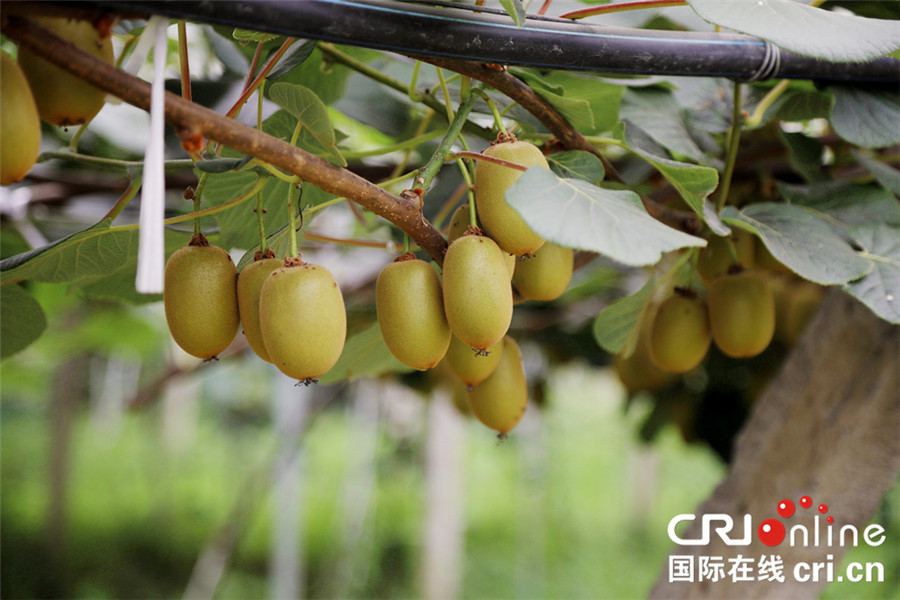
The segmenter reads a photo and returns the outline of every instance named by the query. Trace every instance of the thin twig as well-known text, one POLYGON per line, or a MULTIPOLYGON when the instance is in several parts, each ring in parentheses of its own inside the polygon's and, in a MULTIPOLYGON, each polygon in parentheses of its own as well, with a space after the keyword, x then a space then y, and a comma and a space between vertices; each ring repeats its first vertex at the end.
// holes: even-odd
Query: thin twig
POLYGON ((621 182, 621 178, 606 157, 601 154, 598 149, 586 140, 560 113, 529 86, 506 70, 496 70, 487 68, 480 62, 454 60, 435 57, 413 57, 426 62, 450 70, 483 82, 512 99, 534 116, 555 136, 560 146, 567 150, 582 150, 596 155, 603 163, 609 177, 621 182))

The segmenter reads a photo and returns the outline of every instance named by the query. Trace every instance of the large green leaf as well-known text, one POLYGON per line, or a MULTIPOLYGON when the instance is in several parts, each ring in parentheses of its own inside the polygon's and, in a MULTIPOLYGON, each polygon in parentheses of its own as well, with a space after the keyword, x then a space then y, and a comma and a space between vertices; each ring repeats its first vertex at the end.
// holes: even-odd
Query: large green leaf
POLYGON ((703 164, 714 164, 722 162, 713 159, 704 153, 691 137, 682 107, 671 90, 656 87, 630 88, 625 91, 620 109, 620 117, 636 124, 659 144, 674 154, 683 156, 703 164))
POLYGON ((801 133, 784 132, 780 130, 779 135, 787 148, 790 161, 794 169, 808 181, 812 182, 825 180, 826 176, 822 167, 825 147, 822 143, 801 133))
POLYGON ((576 129, 580 131, 594 131, 596 126, 591 106, 587 100, 570 96, 564 87, 546 82, 543 78, 530 70, 522 69, 513 69, 512 73, 529 85, 535 92, 550 104, 576 129))
POLYGON ((547 158, 551 170, 561 177, 578 178, 593 183, 598 183, 604 179, 605 173, 605 168, 599 157, 587 151, 576 150, 551 153, 547 158))
POLYGON ((793 204, 799 204, 823 213, 848 225, 859 225, 871 223, 884 223, 900 227, 900 205, 891 193, 878 185, 834 181, 803 185, 779 183, 778 190, 783 197, 793 204))
POLYGON ((869 259, 873 265, 872 272, 860 279, 845 285, 843 289, 855 297, 883 319, 895 324, 900 324, 900 227, 880 223, 856 227, 851 230, 854 237, 864 248, 863 256, 869 259))
POLYGON ((770 41, 780 47, 801 55, 810 56, 833 62, 855 62, 871 60, 888 54, 900 48, 900 29, 894 21, 866 18, 850 14, 828 11, 791 0, 687 0, 689 4, 699 16, 711 23, 770 41))
POLYGON ((506 193, 506 201, 517 210, 533 230, 545 238, 563 246, 597 252, 626 265, 637 266, 656 264, 665 252, 685 247, 705 245, 705 241, 662 224, 647 213, 636 193, 626 190, 608 190, 578 179, 564 179, 541 167, 530 167, 506 193))
POLYGON ((269 87, 268 96, 277 104, 297 119, 300 125, 300 132, 297 142, 299 146, 325 158, 337 165, 343 166, 347 164, 336 147, 335 133, 329 117, 326 106, 312 90, 302 85, 284 82, 276 82, 269 87))
POLYGON ((703 219, 717 235, 727 235, 731 231, 720 220, 708 197, 718 186, 719 178, 716 169, 676 161, 662 157, 652 150, 655 145, 648 135, 639 127, 629 121, 623 121, 614 133, 629 149, 655 167, 674 187, 689 207, 703 219))
MULTIPOLYGON (((579 127, 579 131, 585 135, 597 134, 612 130, 619 121, 619 109, 625 86, 610 83, 593 74, 553 71, 548 72, 521 68, 510 68, 511 72, 531 85, 537 78, 540 82, 537 86, 542 89, 546 88, 549 94, 574 100, 587 102, 590 109, 590 120, 594 128, 579 127)), ((583 125, 589 122, 587 116, 570 115, 583 125)), ((632 83, 639 80, 627 80, 623 83, 632 83)))
POLYGON ((5 358, 22 350, 40 337, 47 325, 46 317, 40 305, 27 290, 17 284, 10 284, 0 287, 0 358, 5 358))
MULTIPOLYGON (((255 198, 215 215, 220 231, 220 243, 227 248, 252 248, 259 243, 259 232, 257 223, 256 202, 255 198)), ((210 175, 204 188, 203 201, 210 206, 217 206, 235 199, 246 193, 255 185, 258 175, 253 171, 230 171, 210 175)), ((271 176, 261 190, 263 214, 266 231, 271 233, 284 226, 288 221, 287 201, 289 183, 271 176)), ((283 139, 291 135, 297 119, 285 110, 279 110, 263 123, 264 132, 283 139)), ((301 207, 313 206, 335 197, 308 183, 304 183, 300 202, 301 207)), ((227 149, 223 152, 226 156, 233 153, 227 149)), ((280 252, 283 248, 278 247, 276 251, 280 252)))
POLYGON ((347 340, 342 353, 337 363, 327 372, 318 378, 320 384, 331 384, 346 380, 352 380, 365 376, 377 376, 392 372, 409 372, 414 370, 399 362, 390 352, 384 342, 379 324, 376 322, 367 328, 352 336, 347 340))
POLYGON ((25 280, 31 280, 50 283, 75 282, 80 280, 105 276, 121 267, 134 246, 138 245, 136 231, 110 229, 110 219, 105 219, 91 227, 63 238, 45 246, 0 261, 0 280, 4 283, 25 280))
POLYGON ((862 152, 857 150, 850 151, 860 164, 869 171, 884 188, 897 195, 900 195, 900 171, 891 167, 886 164, 868 156, 862 152))
MULTIPOLYGON (((68 283, 89 297, 123 301, 138 304, 156 301, 162 297, 158 294, 149 295, 137 293, 134 285, 137 260, 139 231, 135 229, 124 229, 111 228, 107 219, 87 229, 73 234, 46 246, 8 258, 0 263, 4 283, 26 280, 48 283, 68 283)), ((165 238, 165 251, 167 255, 187 243, 190 233, 167 230, 165 238)), ((218 236, 209 236, 212 243, 218 243, 218 236)))
MULTIPOLYGON (((223 247, 249 249, 259 245, 259 232, 256 209, 257 205, 255 197, 217 214, 216 218, 220 229, 220 242, 223 247)), ((257 181, 257 174, 245 171, 227 173, 210 176, 204 189, 203 199, 211 206, 217 206, 230 201, 248 192, 257 181)), ((290 183, 273 177, 268 178, 260 192, 265 228, 268 233, 274 232, 285 226, 289 219, 287 204, 290 183)), ((299 199, 300 208, 307 208, 318 204, 334 197, 311 184, 304 182, 299 199)), ((285 243, 272 247, 281 255, 287 246, 287 235, 282 235, 280 239, 285 243)), ((302 223, 305 227, 309 223, 302 223)))
MULTIPOLYGON (((136 241, 129 246, 129 252, 124 256, 122 265, 116 270, 104 276, 78 282, 70 284, 86 297, 116 301, 123 301, 138 305, 156 302, 162 299, 162 294, 145 294, 137 292, 135 286, 138 250, 137 238, 139 235, 138 231, 132 231, 136 241)), ((167 257, 179 248, 188 244, 192 231, 178 231, 167 228, 165 238, 165 253, 167 257)), ((211 244, 219 244, 218 236, 210 234, 208 238, 211 244)))
MULTIPOLYGON (((320 100, 328 106, 339 100, 345 93, 348 79, 355 71, 324 56, 318 46, 305 61, 285 75, 278 81, 300 84, 310 89, 315 90, 320 100)), ((347 46, 336 46, 340 51, 350 55, 359 60, 367 62, 377 56, 383 58, 384 54, 366 49, 347 46)))
POLYGON ((793 122, 806 121, 817 118, 827 118, 831 113, 834 101, 833 96, 826 92, 809 89, 799 89, 795 87, 789 89, 775 101, 765 114, 762 123, 766 123, 772 118, 793 122))
POLYGON ((626 358, 633 353, 637 343, 641 320, 644 311, 652 298, 655 287, 655 278, 651 277, 639 291, 631 295, 619 299, 611 303, 600 312, 595 319, 592 328, 594 338, 601 347, 612 354, 619 354, 626 358))
POLYGON ((725 221, 756 233, 762 240, 766 247, 777 260, 804 278, 823 285, 841 285, 864 276, 872 270, 871 262, 853 250, 848 240, 850 234, 841 235, 835 228, 835 224, 827 222, 814 211, 803 207, 788 204, 756 203, 739 210, 732 206, 726 207, 721 216, 725 221))
POLYGON ((831 122, 837 134, 842 138, 859 146, 871 148, 880 148, 900 143, 900 129, 897 125, 900 121, 900 95, 893 91, 875 90, 867 90, 843 86, 830 87, 835 99, 831 115, 831 122))

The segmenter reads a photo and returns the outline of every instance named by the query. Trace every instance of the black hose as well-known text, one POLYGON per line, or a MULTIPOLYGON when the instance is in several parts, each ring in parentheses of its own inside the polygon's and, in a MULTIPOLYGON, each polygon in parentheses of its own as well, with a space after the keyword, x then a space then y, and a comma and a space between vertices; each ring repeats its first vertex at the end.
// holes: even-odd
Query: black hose
POLYGON ((554 18, 530 18, 518 28, 507 15, 476 13, 446 6, 430 6, 385 0, 303 0, 299 1, 245 0, 228 2, 129 0, 96 0, 93 5, 133 13, 144 12, 197 21, 396 52, 552 69, 581 70, 624 75, 666 75, 724 77, 742 82, 773 78, 810 79, 824 85, 838 83, 885 87, 895 90, 900 86, 900 61, 885 57, 865 63, 833 63, 792 54, 758 38, 735 34, 660 31, 595 25, 554 18))

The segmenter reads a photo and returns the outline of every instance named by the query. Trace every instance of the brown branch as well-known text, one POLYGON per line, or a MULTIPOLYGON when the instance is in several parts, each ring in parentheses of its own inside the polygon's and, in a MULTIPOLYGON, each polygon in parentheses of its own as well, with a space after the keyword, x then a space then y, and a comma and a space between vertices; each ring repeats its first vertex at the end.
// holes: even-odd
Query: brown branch
MULTIPOLYGON (((165 98, 165 118, 181 136, 189 138, 198 134, 221 143, 243 153, 254 156, 317 186, 329 193, 348 198, 397 225, 440 264, 447 241, 425 218, 418 203, 395 196, 351 172, 279 139, 225 117, 211 110, 167 92, 165 98)), ((134 106, 149 111, 151 85, 95 58, 53 35, 27 19, 10 15, 3 33, 11 39, 65 70, 134 106)))
POLYGON ((583 150, 596 155, 602 160, 610 173, 616 173, 604 156, 575 129, 560 113, 529 86, 506 70, 494 70, 479 62, 446 59, 431 56, 427 57, 417 56, 416 59, 450 70, 483 82, 512 99, 534 116, 555 136, 562 147, 568 150, 583 150))
MULTIPOLYGON (((562 148, 568 150, 580 150, 592 153, 602 161, 608 177, 621 183, 625 183, 614 167, 604 155, 581 135, 560 113, 529 86, 506 70, 494 70, 479 62, 417 56, 416 59, 477 79, 509 97, 538 119, 555 137, 562 148)), ((641 198, 649 214, 670 226, 694 234, 701 228, 702 223, 695 213, 668 208, 648 198, 641 198)))

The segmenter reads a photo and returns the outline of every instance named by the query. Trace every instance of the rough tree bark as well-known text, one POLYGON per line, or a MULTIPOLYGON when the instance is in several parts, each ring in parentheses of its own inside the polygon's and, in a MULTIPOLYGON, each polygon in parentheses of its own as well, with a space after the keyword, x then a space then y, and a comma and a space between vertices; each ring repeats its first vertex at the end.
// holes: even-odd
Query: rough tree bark
MULTIPOLYGON (((722 557, 727 572, 730 558, 751 557, 757 565, 760 555, 780 555, 784 562, 784 582, 733 582, 730 576, 719 582, 671 583, 668 561, 649 597, 653 600, 674 600, 710 598, 789 598, 796 600, 817 598, 827 582, 796 582, 793 570, 798 563, 833 562, 835 578, 843 572, 840 560, 846 549, 838 545, 838 531, 850 523, 860 532, 859 544, 864 544, 862 533, 900 470, 900 328, 879 319, 865 307, 836 289, 831 291, 803 338, 759 400, 737 443, 730 471, 711 496, 696 511, 697 517, 680 536, 684 539, 699 539, 701 531, 700 515, 714 513, 730 514, 736 525, 731 538, 743 537, 743 515, 753 515, 752 543, 748 546, 728 546, 713 532, 708 546, 677 546, 672 555, 722 557), (816 520, 821 534, 819 547, 790 546, 789 538, 775 547, 764 546, 757 537, 756 528, 767 518, 778 518, 789 531, 798 523, 807 527, 811 537, 816 520), (827 515, 834 517, 835 542, 827 548, 827 524, 816 508, 823 503, 828 507, 827 515), (793 500, 797 511, 792 518, 779 518, 776 505, 783 499, 793 500), (805 495, 812 497, 812 509, 802 509, 798 500, 805 495)), ((887 538, 885 544, 898 543, 887 538)))

